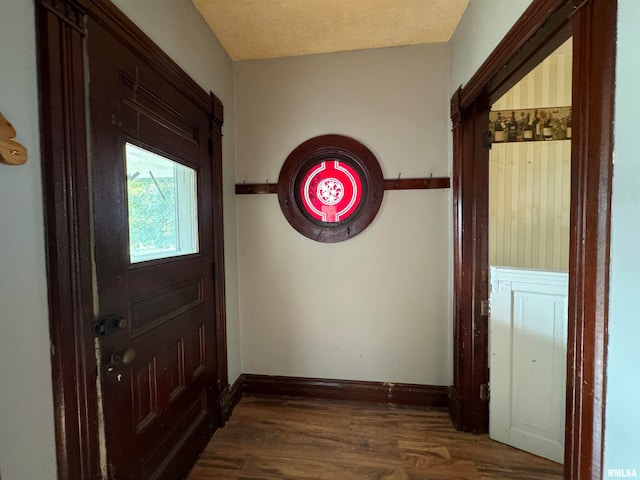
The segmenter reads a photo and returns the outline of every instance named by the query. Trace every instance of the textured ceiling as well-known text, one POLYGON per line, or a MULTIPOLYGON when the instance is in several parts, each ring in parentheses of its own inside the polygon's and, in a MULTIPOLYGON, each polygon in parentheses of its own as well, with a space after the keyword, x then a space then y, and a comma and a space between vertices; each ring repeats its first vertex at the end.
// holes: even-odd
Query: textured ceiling
POLYGON ((233 60, 259 59, 384 47, 448 41, 467 5, 468 0, 192 0, 194 4, 233 60))

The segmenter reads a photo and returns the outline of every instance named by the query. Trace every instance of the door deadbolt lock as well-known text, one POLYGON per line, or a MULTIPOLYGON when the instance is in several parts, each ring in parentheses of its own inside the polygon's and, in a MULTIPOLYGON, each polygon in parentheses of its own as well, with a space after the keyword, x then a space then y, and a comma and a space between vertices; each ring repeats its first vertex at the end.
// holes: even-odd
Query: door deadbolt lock
POLYGON ((112 354, 110 358, 110 364, 113 368, 113 366, 123 366, 130 365, 135 360, 136 356, 136 352, 132 348, 128 348, 124 350, 115 350, 112 354))
POLYGON ((126 318, 122 315, 118 314, 110 314, 100 318, 94 322, 93 326, 94 336, 105 336, 113 333, 126 327, 127 326, 127 322, 126 318))

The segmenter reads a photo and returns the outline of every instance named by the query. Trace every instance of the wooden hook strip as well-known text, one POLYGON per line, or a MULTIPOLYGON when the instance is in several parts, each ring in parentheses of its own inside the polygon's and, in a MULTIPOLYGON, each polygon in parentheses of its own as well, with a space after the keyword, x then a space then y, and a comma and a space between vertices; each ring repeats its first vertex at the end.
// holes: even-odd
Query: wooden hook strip
MULTIPOLYGON (((424 178, 392 179, 384 180, 384 190, 405 190, 428 189, 445 189, 450 188, 450 177, 426 177, 424 178)), ((243 183, 235 185, 235 194, 275 194, 278 190, 278 184, 274 183, 252 184, 243 183)))
POLYGON ((394 179, 384 180, 384 190, 405 190, 428 189, 443 189, 450 188, 450 177, 428 177, 426 178, 418 178, 394 179))
POLYGON ((236 184, 235 189, 235 194, 273 194, 277 193, 278 188, 278 184, 271 183, 255 184, 251 184, 243 183, 241 184, 236 184))

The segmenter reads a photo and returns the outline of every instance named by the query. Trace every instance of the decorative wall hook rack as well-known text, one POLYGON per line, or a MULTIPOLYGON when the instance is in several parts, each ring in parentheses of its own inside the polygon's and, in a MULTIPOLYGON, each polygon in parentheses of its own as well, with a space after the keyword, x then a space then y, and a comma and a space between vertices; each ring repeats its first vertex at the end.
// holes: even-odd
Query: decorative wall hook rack
POLYGON ((345 241, 359 234, 370 225, 379 210, 386 190, 446 189, 450 187, 450 177, 434 177, 401 179, 402 172, 395 178, 385 180, 377 158, 365 145, 353 138, 337 134, 327 134, 310 138, 296 147, 287 157, 281 169, 277 183, 271 183, 268 178, 264 184, 242 182, 235 185, 236 194, 248 195, 257 194, 277 194, 281 209, 286 219, 293 228, 305 237, 318 242, 331 243, 345 241))
POLYGON ((450 177, 434 177, 431 174, 430 177, 401 179, 399 175, 397 179, 388 179, 384 180, 384 190, 405 190, 428 189, 445 189, 450 188, 450 177))
POLYGON ((16 137, 16 131, 8 120, 0 113, 0 163, 3 163, 11 165, 21 165, 27 162, 27 151, 24 146, 13 139, 16 137))
MULTIPOLYGON (((403 179, 399 176, 397 179, 384 179, 384 190, 405 190, 428 189, 445 189, 450 188, 450 177, 435 177, 431 176, 422 178, 411 178, 403 179)), ((274 194, 278 192, 278 183, 266 183, 262 184, 254 183, 245 183, 235 185, 235 194, 274 194)))
POLYGON ((245 182, 241 184, 236 184, 235 189, 235 194, 276 194, 278 190, 278 183, 269 183, 259 184, 247 183, 245 182))

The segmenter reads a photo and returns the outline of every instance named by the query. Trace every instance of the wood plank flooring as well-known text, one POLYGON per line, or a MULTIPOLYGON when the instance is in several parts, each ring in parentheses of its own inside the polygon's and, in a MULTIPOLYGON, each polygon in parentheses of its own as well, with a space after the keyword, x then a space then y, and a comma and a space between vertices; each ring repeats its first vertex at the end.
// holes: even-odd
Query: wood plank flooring
POLYGON ((239 480, 333 480, 423 480, 539 480, 562 479, 562 466, 490 440, 487 436, 461 433, 454 429, 446 411, 343 403, 327 401, 244 397, 236 407, 227 425, 218 431, 189 475, 188 480, 234 479, 239 480))

